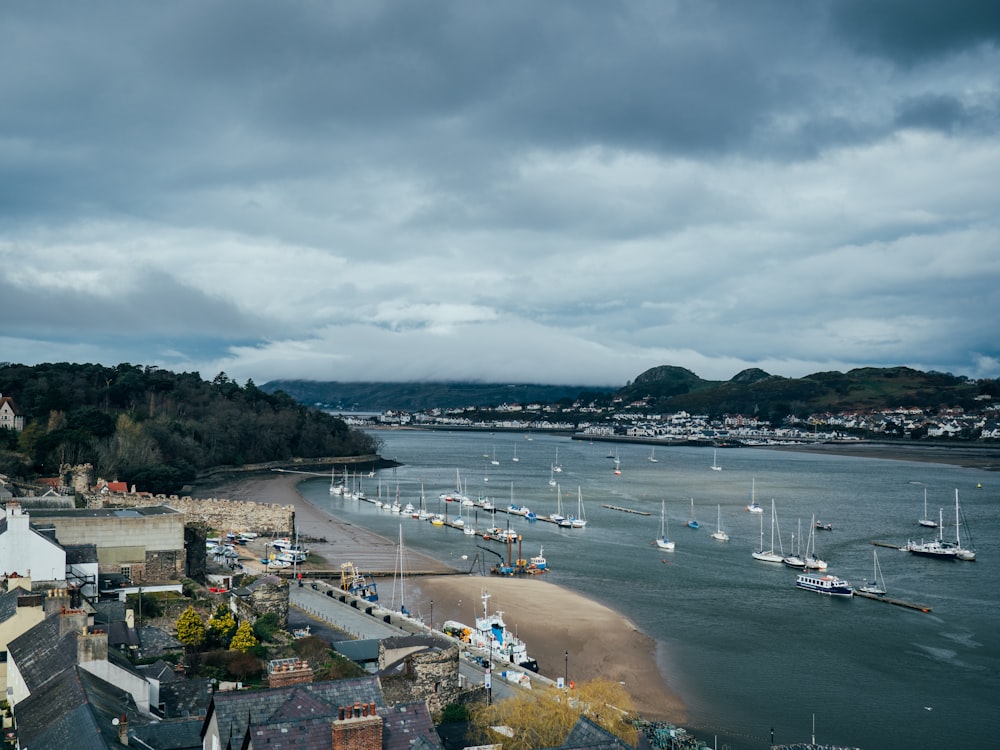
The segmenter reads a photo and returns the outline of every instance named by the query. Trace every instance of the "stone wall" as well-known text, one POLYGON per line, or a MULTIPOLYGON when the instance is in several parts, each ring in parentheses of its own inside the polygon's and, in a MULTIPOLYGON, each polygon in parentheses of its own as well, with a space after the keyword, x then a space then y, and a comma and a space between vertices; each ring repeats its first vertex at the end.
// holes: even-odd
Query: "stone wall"
POLYGON ((186 514, 187 523, 202 523, 211 529, 222 532, 250 531, 263 534, 293 534, 295 505, 264 504, 248 501, 211 498, 194 498, 187 496, 139 493, 105 495, 89 494, 84 497, 88 508, 119 507, 140 507, 166 505, 186 514))
POLYGON ((247 621, 252 623, 261 615, 270 612, 276 615, 279 627, 286 628, 288 623, 289 595, 289 587, 288 582, 277 576, 270 575, 260 578, 248 586, 249 596, 232 595, 231 600, 235 616, 240 622, 247 621))
POLYGON ((459 645, 451 641, 429 636, 411 636, 383 639, 379 641, 379 668, 381 672, 403 659, 403 671, 389 670, 379 676, 386 702, 390 704, 404 703, 426 700, 431 713, 440 713, 447 704, 454 702, 459 694, 459 645))

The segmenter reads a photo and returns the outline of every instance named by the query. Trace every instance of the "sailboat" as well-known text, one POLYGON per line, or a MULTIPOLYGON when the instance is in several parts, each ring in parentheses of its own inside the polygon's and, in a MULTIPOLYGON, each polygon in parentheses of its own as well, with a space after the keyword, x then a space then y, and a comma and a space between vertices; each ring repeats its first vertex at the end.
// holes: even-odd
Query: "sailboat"
POLYGON ((711 537, 719 541, 729 541, 730 538, 727 532, 723 531, 721 527, 721 506, 719 504, 717 512, 717 530, 711 534, 711 537))
POLYGON ((974 549, 962 547, 960 536, 960 528, 962 524, 960 517, 960 511, 958 493, 957 487, 955 493, 955 513, 956 517, 955 524, 955 529, 956 537, 955 544, 956 556, 959 560, 970 561, 975 561, 976 555, 974 549))
POLYGON ((549 518, 559 526, 570 525, 566 518, 562 515, 561 500, 561 489, 557 484, 557 508, 556 512, 549 515, 549 518))
POLYGON ((914 555, 944 560, 956 560, 958 556, 958 550, 956 546, 943 540, 943 509, 939 509, 938 538, 927 542, 910 540, 900 549, 910 552, 914 555))
POLYGON ((694 502, 692 497, 691 500, 691 512, 690 517, 686 525, 691 528, 696 529, 700 528, 700 524, 695 517, 694 506, 694 502))
POLYGON ((552 470, 557 473, 562 472, 562 467, 559 462, 558 451, 558 446, 556 446, 555 461, 552 466, 552 470))
POLYGON ((615 466, 613 473, 617 476, 621 476, 620 461, 617 449, 614 456, 615 466))
POLYGON ((331 470, 331 480, 329 490, 330 495, 337 494, 342 494, 343 488, 337 485, 335 471, 335 466, 331 470))
POLYGON ((764 551, 763 519, 761 515, 760 550, 751 554, 755 559, 767 562, 778 563, 782 563, 784 555, 774 551, 774 537, 776 521, 774 502, 772 499, 771 508, 771 544, 770 549, 764 551))
POLYGON ((924 487, 924 510, 923 517, 917 521, 920 526, 930 528, 938 528, 938 522, 928 517, 927 510, 927 489, 924 487))
POLYGON ((755 476, 752 480, 752 488, 751 501, 746 507, 747 512, 762 514, 764 509, 757 503, 755 495, 755 476))
POLYGON ((815 531, 819 528, 815 520, 815 516, 813 513, 809 536, 807 542, 806 555, 804 559, 806 569, 821 570, 826 570, 828 566, 826 562, 816 556, 815 545, 815 531))
MULTIPOLYGON (((400 595, 398 611, 405 616, 411 616, 405 605, 405 583, 404 574, 406 566, 402 532, 402 525, 399 526, 399 543, 397 553, 396 569, 395 573, 398 577, 400 595)), ((394 579, 393 591, 390 609, 395 609, 396 605, 396 588, 394 579)))
POLYGON ((648 458, 648 461, 652 463, 656 463, 659 461, 658 460, 655 456, 655 447, 654 445, 651 449, 650 454, 648 458))
POLYGON ((573 528, 581 528, 585 527, 587 522, 585 516, 582 500, 582 490, 578 485, 578 504, 577 515, 569 518, 570 523, 573 528))
POLYGON ((554 467, 550 467, 550 478, 548 482, 549 486, 556 486, 556 481, 554 477, 554 467))
POLYGON ((423 483, 421 485, 420 504, 417 516, 418 520, 428 520, 433 515, 425 508, 425 496, 423 483))
POLYGON ((714 449, 713 454, 713 462, 709 469, 716 471, 722 471, 722 466, 718 465, 717 458, 717 449, 714 449))
MULTIPOLYGON (((793 533, 791 537, 790 553, 782 558, 782 563, 788 567, 799 569, 805 569, 805 562, 800 555, 796 543, 796 537, 793 533)), ((798 523, 799 543, 801 547, 801 520, 800 518, 798 523)))
POLYGON ((513 453, 512 462, 519 462, 519 459, 517 455, 517 447, 515 443, 514 446, 514 451, 513 453))
POLYGON ((497 466, 499 465, 499 461, 496 458, 496 449, 494 444, 491 462, 492 465, 497 466))
POLYGON ((667 535, 667 531, 665 513, 665 501, 661 501, 661 525, 660 534, 656 541, 657 546, 662 549, 671 550, 675 550, 675 544, 667 535))
POLYGON ((879 596, 884 596, 887 592, 877 556, 877 549, 873 548, 873 579, 869 582, 867 581, 862 585, 858 587, 858 591, 879 596))

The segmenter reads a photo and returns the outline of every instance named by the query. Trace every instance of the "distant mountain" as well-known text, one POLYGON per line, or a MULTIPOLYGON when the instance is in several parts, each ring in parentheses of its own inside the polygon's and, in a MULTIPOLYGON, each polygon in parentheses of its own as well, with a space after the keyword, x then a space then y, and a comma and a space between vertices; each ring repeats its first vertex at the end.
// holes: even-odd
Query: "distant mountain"
POLYGON ((788 378, 771 375, 757 368, 742 371, 728 381, 703 380, 683 367, 661 366, 645 371, 615 395, 625 403, 643 401, 650 410, 667 412, 684 411, 715 416, 726 414, 796 414, 802 416, 813 413, 915 406, 935 408, 960 407, 967 409, 975 408, 979 395, 997 395, 997 381, 975 381, 945 373, 918 371, 907 367, 854 369, 847 372, 819 372, 800 378, 788 378))
POLYGON ((397 383, 375 382, 338 382, 298 380, 275 380, 264 384, 261 389, 269 393, 282 391, 299 402, 327 409, 382 412, 387 410, 418 411, 436 408, 493 407, 505 404, 553 404, 562 402, 571 403, 583 394, 590 400, 596 397, 608 402, 615 388, 596 388, 588 386, 516 384, 492 384, 461 382, 407 382, 397 383))
POLYGON ((541 385, 432 382, 428 383, 326 382, 300 380, 276 380, 260 387, 268 393, 282 391, 301 403, 328 408, 361 411, 416 411, 438 408, 479 407, 485 409, 506 404, 569 404, 578 400, 584 403, 610 404, 613 400, 624 407, 638 402, 649 412, 669 413, 683 411, 716 417, 726 414, 756 414, 768 418, 793 414, 804 416, 812 413, 917 406, 928 408, 962 407, 968 410, 984 404, 976 398, 985 394, 1000 399, 1000 385, 994 380, 975 381, 945 373, 924 372, 905 367, 856 369, 846 372, 819 372, 800 378, 787 378, 770 374, 758 368, 745 369, 727 381, 704 380, 686 368, 666 365, 648 369, 620 389, 564 385, 541 385))

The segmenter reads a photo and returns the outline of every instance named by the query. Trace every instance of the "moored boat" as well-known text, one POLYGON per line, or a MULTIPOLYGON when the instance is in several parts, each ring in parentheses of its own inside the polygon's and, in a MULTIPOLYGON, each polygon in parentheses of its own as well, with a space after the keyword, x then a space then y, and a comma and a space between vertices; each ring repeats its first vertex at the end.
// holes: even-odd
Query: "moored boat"
POLYGON ((807 572, 797 574, 795 585, 796 587, 815 592, 832 596, 853 597, 854 591, 850 583, 833 575, 807 572))
POLYGON ((352 561, 341 564, 341 582, 340 587, 343 591, 373 603, 378 601, 377 584, 373 579, 360 573, 352 561))
POLYGON ((534 672, 538 672, 538 662, 528 655, 525 643, 506 628, 502 611, 488 612, 489 593, 484 592, 482 596, 483 602, 483 616, 475 618, 475 627, 469 627, 460 622, 449 620, 444 623, 443 632, 453 636, 475 648, 489 652, 491 659, 498 659, 534 672))

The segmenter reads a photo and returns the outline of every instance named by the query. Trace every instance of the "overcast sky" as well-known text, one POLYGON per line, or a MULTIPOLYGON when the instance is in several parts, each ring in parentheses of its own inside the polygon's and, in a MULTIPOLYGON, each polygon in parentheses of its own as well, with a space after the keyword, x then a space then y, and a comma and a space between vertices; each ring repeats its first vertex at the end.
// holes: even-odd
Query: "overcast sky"
POLYGON ((976 377, 1000 377, 1000 3, 977 0, 751 0, 353 2, 73 2, 0 4, 0 361, 131 363, 236 379, 442 380, 620 385, 654 365, 683 365, 704 378, 727 379, 749 366, 792 378, 817 371, 903 365, 976 377))

